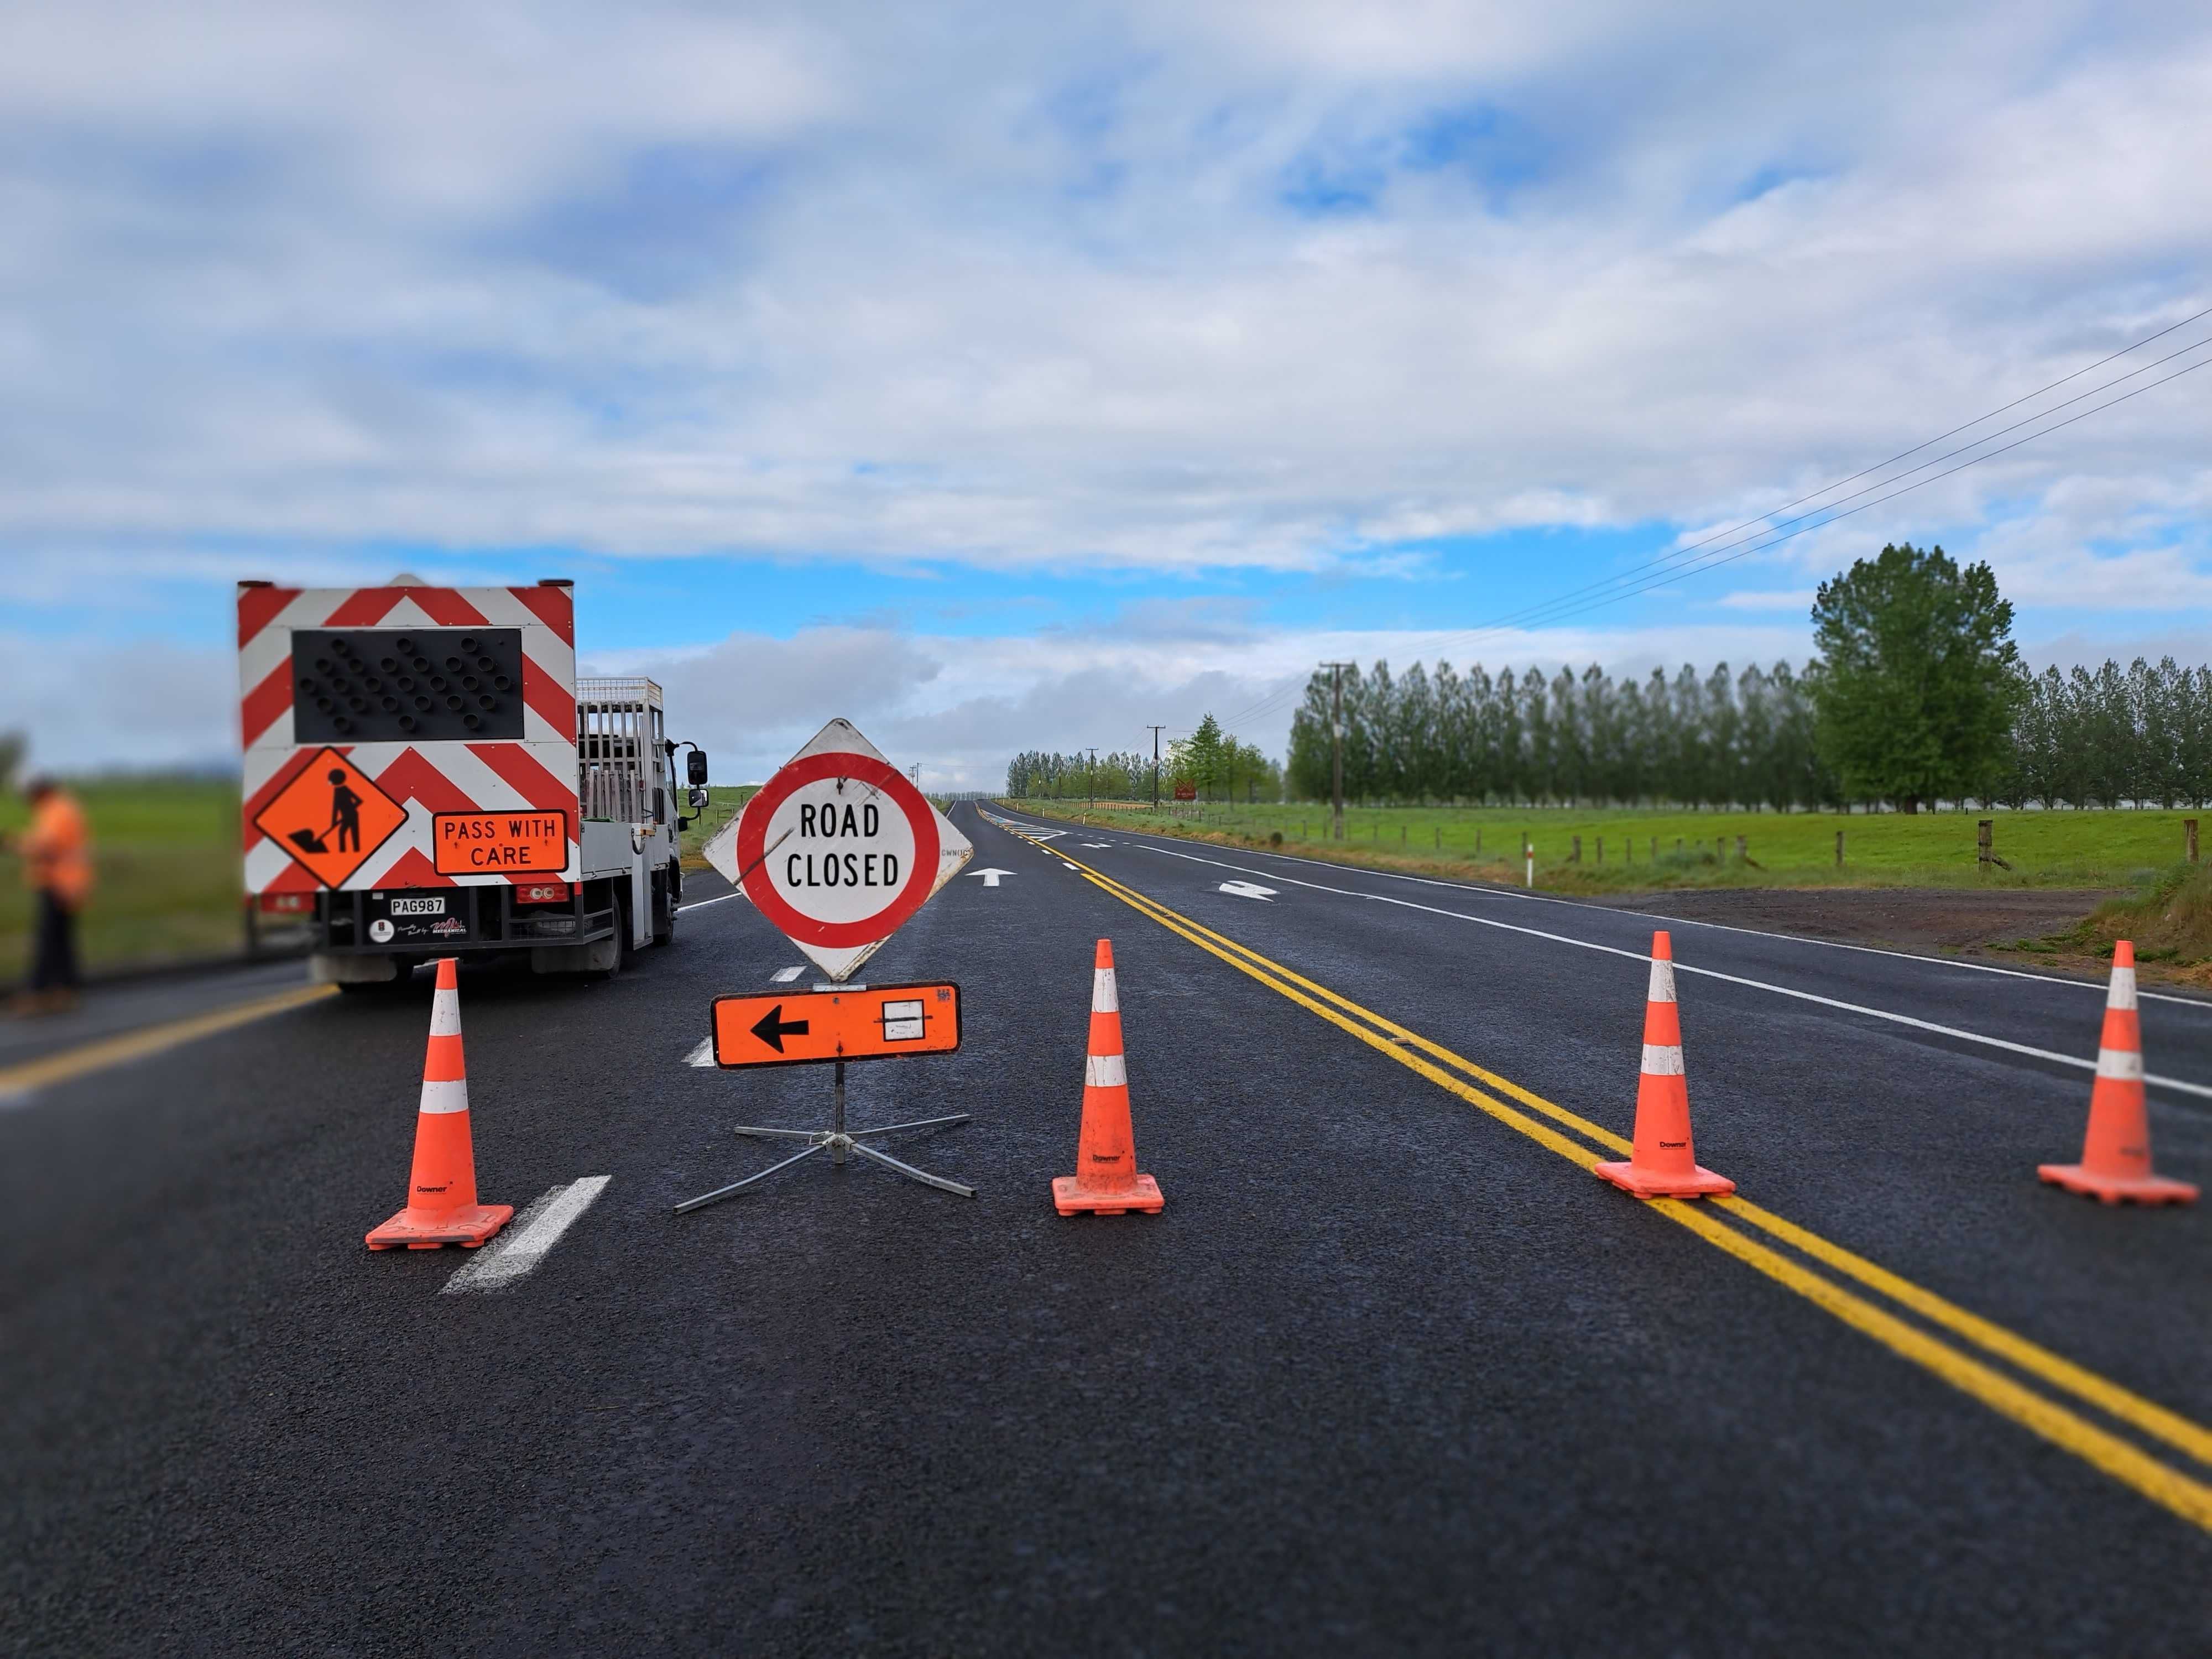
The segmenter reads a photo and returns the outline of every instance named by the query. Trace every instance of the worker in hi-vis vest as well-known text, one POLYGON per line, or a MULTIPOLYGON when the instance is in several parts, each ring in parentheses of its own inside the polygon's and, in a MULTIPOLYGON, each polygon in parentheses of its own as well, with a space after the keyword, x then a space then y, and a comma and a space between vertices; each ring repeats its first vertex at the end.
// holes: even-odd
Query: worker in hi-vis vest
POLYGON ((34 960, 27 988, 17 1002, 20 1012, 46 1013, 64 1012, 76 1005, 81 981, 75 927, 94 884, 89 834, 82 806, 52 780, 35 776, 27 782, 23 790, 33 813, 29 827, 19 834, 0 836, 0 848, 18 854, 24 861, 26 884, 36 896, 34 960))

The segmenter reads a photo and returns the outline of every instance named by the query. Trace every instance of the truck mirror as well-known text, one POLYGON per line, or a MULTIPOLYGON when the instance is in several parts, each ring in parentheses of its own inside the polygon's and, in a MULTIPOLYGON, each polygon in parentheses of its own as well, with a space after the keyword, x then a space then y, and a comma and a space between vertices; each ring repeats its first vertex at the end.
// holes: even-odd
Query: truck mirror
POLYGON ((687 783, 694 787, 703 787, 708 783, 708 761, 704 752, 696 748, 691 749, 687 757, 687 783))
POLYGON ((688 792, 688 803, 694 811, 703 811, 708 805, 708 797, 707 788, 695 785, 688 792))

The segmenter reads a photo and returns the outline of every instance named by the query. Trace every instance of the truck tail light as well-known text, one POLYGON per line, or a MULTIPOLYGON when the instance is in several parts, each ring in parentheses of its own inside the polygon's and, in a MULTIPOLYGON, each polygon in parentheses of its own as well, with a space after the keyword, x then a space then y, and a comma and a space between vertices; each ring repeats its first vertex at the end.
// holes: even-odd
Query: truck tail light
POLYGON ((258 896, 258 907, 262 913, 275 915, 303 915, 312 912, 314 907, 314 896, 311 893, 292 892, 264 892, 258 896))
POLYGON ((564 881, 545 881, 517 885, 515 896, 517 903, 525 904, 564 902, 569 898, 571 890, 569 884, 564 881))

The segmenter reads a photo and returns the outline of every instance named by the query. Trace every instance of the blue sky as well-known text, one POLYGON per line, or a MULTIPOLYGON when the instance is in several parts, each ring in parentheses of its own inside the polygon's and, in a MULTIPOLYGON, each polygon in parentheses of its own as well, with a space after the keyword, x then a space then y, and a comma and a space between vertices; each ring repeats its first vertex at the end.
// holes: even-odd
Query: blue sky
MULTIPOLYGON (((759 775, 834 713, 951 784, 988 785, 1020 747, 1137 744, 1146 722, 1249 712, 1246 736, 1279 748, 1296 678, 1322 656, 1645 665, 1807 654, 1806 603, 1820 577, 1898 538, 1993 562, 2032 657, 2208 653, 2212 374, 2186 377, 1845 521, 1624 602, 1496 624, 1783 505, 2211 307, 2212 18, 2185 6, 1869 4, 1841 21, 1750 5, 1302 3, 1050 8, 233 6, 207 17, 137 3, 19 8, 0 21, 0 193, 13 228, 0 276, 0 715, 57 766, 213 761, 232 743, 227 607, 240 575, 318 582, 576 579, 586 662, 656 673, 730 776, 759 775), (131 677, 86 671, 127 643, 131 677)), ((2171 350, 2185 354, 2113 392, 2212 358, 2210 318, 1991 422, 2032 416, 2171 350)))

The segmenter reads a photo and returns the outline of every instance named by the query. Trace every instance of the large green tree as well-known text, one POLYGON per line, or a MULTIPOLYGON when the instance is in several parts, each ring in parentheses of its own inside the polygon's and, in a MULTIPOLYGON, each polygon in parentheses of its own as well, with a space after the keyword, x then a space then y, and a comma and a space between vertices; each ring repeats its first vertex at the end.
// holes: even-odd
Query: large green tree
POLYGON ((1820 757, 1840 776, 1846 795, 1893 799, 1904 812, 1916 812, 1922 802, 1985 793, 2005 760, 2022 678, 2017 650, 2009 638, 2013 613, 1986 562, 1961 568, 1938 547, 1885 545, 1880 555, 1820 585, 1811 615, 1820 659, 1812 680, 1820 757))

